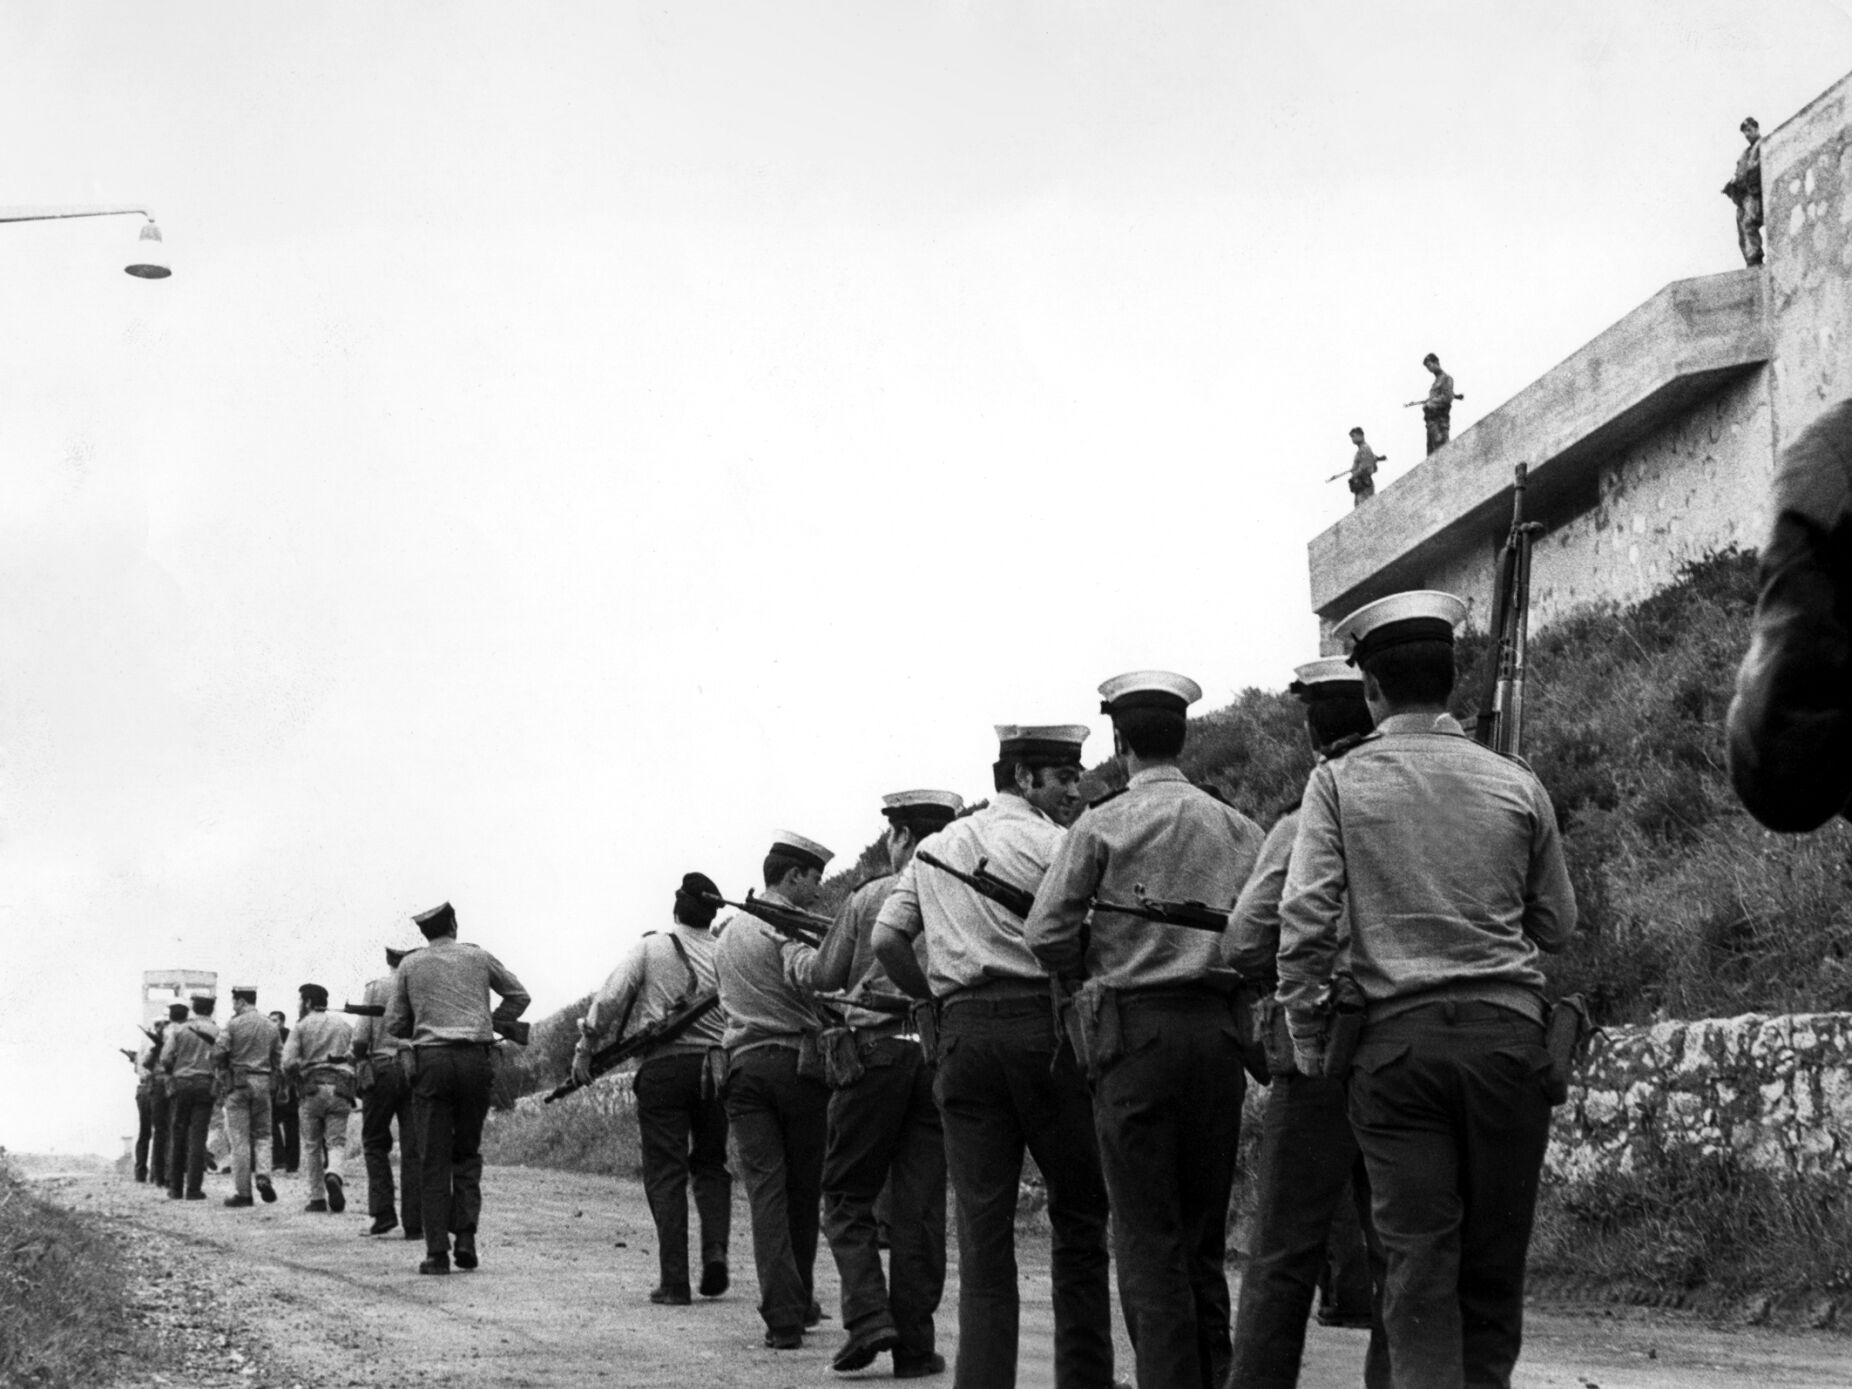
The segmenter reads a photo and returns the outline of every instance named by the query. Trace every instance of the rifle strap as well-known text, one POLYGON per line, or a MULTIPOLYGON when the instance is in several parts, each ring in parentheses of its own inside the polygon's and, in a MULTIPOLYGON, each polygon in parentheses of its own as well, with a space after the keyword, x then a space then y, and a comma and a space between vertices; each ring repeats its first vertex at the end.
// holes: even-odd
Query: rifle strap
POLYGON ((670 933, 669 939, 677 954, 688 979, 687 986, 678 1000, 671 1005, 669 1011, 673 1013, 685 1007, 693 1001, 699 989, 699 978, 694 970, 685 946, 678 934, 670 933))

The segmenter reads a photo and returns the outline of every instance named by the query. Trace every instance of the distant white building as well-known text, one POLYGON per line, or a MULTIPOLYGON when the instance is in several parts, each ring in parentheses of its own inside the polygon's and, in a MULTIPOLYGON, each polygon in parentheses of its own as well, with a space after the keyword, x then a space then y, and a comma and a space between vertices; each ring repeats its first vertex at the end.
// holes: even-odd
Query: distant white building
POLYGON ((1310 595, 1323 632, 1354 607, 1400 589, 1429 586, 1462 594, 1483 628, 1499 549, 1509 526, 1515 464, 1528 462, 1527 515, 1545 526, 1533 550, 1531 623, 1534 629, 1573 609, 1604 601, 1634 602, 1668 585, 1685 562, 1726 547, 1759 548, 1767 532, 1769 487, 1778 451, 1828 403, 1852 392, 1852 74, 1763 138, 1764 266, 1675 282, 1309 543, 1310 595))

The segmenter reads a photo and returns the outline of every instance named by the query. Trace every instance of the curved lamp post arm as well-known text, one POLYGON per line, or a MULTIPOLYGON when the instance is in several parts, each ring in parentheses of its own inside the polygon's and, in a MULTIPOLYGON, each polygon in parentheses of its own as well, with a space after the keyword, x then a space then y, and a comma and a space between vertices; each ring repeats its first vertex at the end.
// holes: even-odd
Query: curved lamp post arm
POLYGON ((148 219, 141 231, 136 254, 125 268, 130 275, 146 279, 161 279, 171 275, 171 267, 162 244, 161 234, 152 211, 146 207, 131 205, 50 205, 46 206, 10 207, 0 206, 0 223, 11 223, 120 215, 140 215, 148 219))

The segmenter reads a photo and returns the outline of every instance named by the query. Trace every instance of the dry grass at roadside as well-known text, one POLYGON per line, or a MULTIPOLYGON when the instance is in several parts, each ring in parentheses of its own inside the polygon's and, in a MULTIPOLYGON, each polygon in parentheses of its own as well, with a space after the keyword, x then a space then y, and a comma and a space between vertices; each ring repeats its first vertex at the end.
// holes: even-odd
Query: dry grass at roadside
POLYGON ((486 1162, 499 1165, 520 1165, 628 1177, 641 1176, 640 1149, 630 1072, 607 1077, 552 1104, 545 1104, 537 1093, 522 1097, 512 1108, 491 1113, 484 1130, 482 1150, 486 1162))
POLYGON ((119 1357, 132 1351, 134 1321, 126 1313, 125 1269, 115 1247, 74 1214, 40 1200, 14 1170, 0 1148, 0 1384, 56 1387, 98 1383, 119 1357))

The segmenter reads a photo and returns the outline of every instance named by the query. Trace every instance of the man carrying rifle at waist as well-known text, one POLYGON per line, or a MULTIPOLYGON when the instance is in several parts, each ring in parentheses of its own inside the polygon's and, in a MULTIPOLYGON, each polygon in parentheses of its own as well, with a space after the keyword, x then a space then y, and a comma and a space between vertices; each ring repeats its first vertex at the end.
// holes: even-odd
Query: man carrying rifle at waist
POLYGON ((485 949, 459 941, 457 916, 450 902, 413 917, 427 944, 400 962, 385 1020, 388 1034, 411 1041, 414 1060, 414 1118, 420 1155, 421 1221, 427 1250, 420 1274, 448 1275, 454 1234, 456 1265, 467 1271, 479 1266, 476 1238, 481 1208, 481 1134, 490 1104, 497 1025, 515 1022, 531 1000, 519 980, 485 949), (490 1012, 490 991, 500 995, 501 1003, 490 1012))
POLYGON ((1029 947, 1050 973, 1087 978, 1087 1001, 1097 1028, 1091 1065, 1101 1161, 1112 1203, 1118 1286, 1142 1386, 1221 1389, 1229 1357, 1229 1299, 1223 1263, 1244 1080, 1235 974, 1220 963, 1220 934, 1110 910, 1106 903, 1214 904, 1224 917, 1253 868, 1263 836, 1249 818, 1189 782, 1176 763, 1187 738, 1187 706, 1202 695, 1195 681, 1164 671, 1137 671, 1102 683, 1102 711, 1113 719, 1115 746, 1130 776, 1126 788, 1093 804, 1068 833, 1039 888, 1024 932, 1029 947))
MULTIPOLYGON (((700 1229, 702 1268, 699 1293, 716 1298, 729 1287, 731 1177, 727 1167, 728 1125, 725 1104, 708 1063, 709 1050, 723 1043, 725 1017, 716 1007, 703 1012, 677 1034, 645 1050, 633 1080, 646 1196, 656 1229, 660 1280, 649 1299, 656 1304, 687 1305, 692 1301, 688 1243, 688 1194, 691 1176, 700 1229)), ((658 1023, 716 989, 716 940, 710 933, 720 889, 703 873, 689 872, 674 894, 671 929, 644 933, 597 992, 580 1026, 572 1077, 580 1086, 592 1082, 594 1055, 611 1044, 658 1023)))
MULTIPOLYGON (((1370 1230, 1368 1180, 1349 1121, 1343 1080, 1298 1074, 1278 1004, 1270 997, 1260 1007, 1271 1077, 1263 1113, 1255 1207, 1234 1327, 1230 1387, 1256 1389, 1298 1383, 1313 1290, 1330 1282, 1330 1316, 1321 1310, 1321 1323, 1373 1326, 1362 1379, 1367 1389, 1389 1389, 1388 1357, 1372 1286, 1378 1274, 1365 1254, 1365 1230, 1370 1230)), ((1280 816, 1262 846, 1258 863, 1230 915, 1222 944, 1222 962, 1271 989, 1277 978, 1281 898, 1301 814, 1296 803, 1280 816)), ((1289 691, 1305 705, 1308 736, 1320 759, 1334 761, 1374 727, 1358 670, 1341 656, 1299 665, 1289 691)))
POLYGON ((1549 1124, 1550 1068, 1539 952, 1561 950, 1575 927, 1575 905, 1550 798, 1527 766, 1470 740, 1447 709, 1454 681, 1454 630, 1467 608, 1451 594, 1424 591, 1392 595, 1349 614, 1334 630, 1360 668, 1376 730, 1342 758, 1315 767, 1307 785, 1280 906, 1279 976, 1298 1070, 1309 1077, 1326 1074, 1324 1008, 1345 936, 1355 981, 1364 1001, 1361 1036, 1349 1066, 1348 1111, 1372 1188, 1372 1209, 1387 1262, 1382 1313, 1395 1389, 1442 1389, 1508 1383, 1520 1350, 1525 1260, 1549 1124))
MULTIPOLYGON (((421 1239, 420 1159, 416 1136, 409 1045, 385 1031, 384 1012, 396 987, 396 971, 405 957, 422 947, 422 939, 404 935, 383 949, 389 973, 366 983, 362 1006, 380 1011, 362 1015, 352 1028, 357 1088, 363 1106, 362 1146, 368 1186, 367 1201, 371 1223, 362 1236, 382 1236, 403 1225, 404 1239, 421 1239), (391 1160, 394 1122, 398 1128, 399 1176, 396 1192, 391 1160)), ((409 922, 401 930, 410 933, 409 922)))
POLYGON ((877 918, 873 947, 891 977, 906 993, 936 1000, 939 1020, 935 1093, 943 1116, 950 1176, 957 1197, 960 1280, 956 1389, 1010 1389, 1016 1382, 1019 1330, 1014 1218, 1025 1150, 1033 1155, 1046 1183, 1052 1242, 1055 1383, 1063 1389, 1109 1389, 1113 1360, 1106 1232, 1108 1209, 1086 1083, 1069 1049, 1058 1046, 1050 976, 1025 943, 1023 915, 1079 804, 1080 748, 1089 730, 1083 725, 999 728, 993 803, 925 840, 899 875, 877 918), (1021 898, 1013 909, 970 883, 980 871, 1021 898), (922 972, 914 948, 924 939, 928 965, 922 972))
MULTIPOLYGON (((845 1341, 831 1363, 838 1373, 864 1369, 884 1351, 892 1351, 895 1378, 922 1377, 943 1371, 945 1361, 935 1350, 934 1321, 945 1281, 946 1164, 944 1130, 932 1093, 932 1078, 911 1016, 843 1005, 844 1026, 823 1033, 831 1094, 823 1178, 824 1224, 840 1274, 845 1341), (883 1277, 875 1208, 884 1184, 891 1186, 889 1278, 883 1277)), ((920 841, 944 828, 962 808, 962 797, 948 791, 910 790, 884 796, 885 847, 891 871, 865 883, 848 898, 819 950, 793 942, 784 947, 788 975, 809 990, 882 998, 897 997, 887 972, 872 950, 876 919, 920 841)))
MULTIPOLYGON (((789 937, 755 916, 741 912, 723 926, 715 956, 716 979, 726 1022, 724 1038, 730 1072, 725 1089, 726 1106, 748 1195, 765 1346, 776 1350, 801 1349, 804 1330, 822 1319, 813 1295, 813 1270, 820 1223, 820 1200, 829 1095, 816 1045, 822 1022, 807 994, 787 977, 781 949, 789 937)), ((763 863, 764 900, 773 907, 800 913, 814 901, 831 851, 802 835, 779 830, 763 863)))

